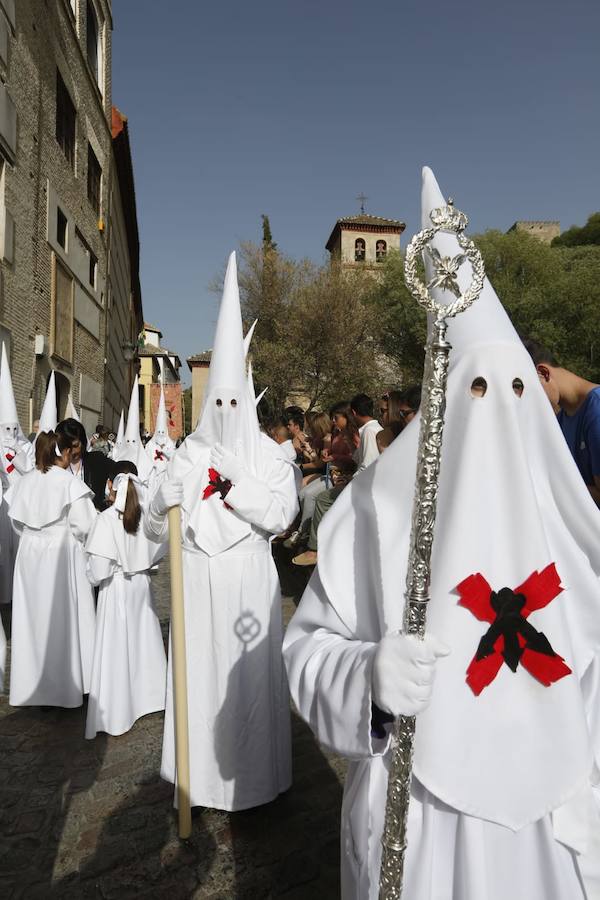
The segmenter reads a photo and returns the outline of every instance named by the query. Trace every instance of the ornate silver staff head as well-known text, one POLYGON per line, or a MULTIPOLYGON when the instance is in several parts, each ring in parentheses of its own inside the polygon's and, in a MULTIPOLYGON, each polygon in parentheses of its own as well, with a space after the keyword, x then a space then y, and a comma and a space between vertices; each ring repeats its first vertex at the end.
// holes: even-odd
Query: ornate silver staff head
POLYGON ((453 200, 449 199, 447 205, 433 210, 429 215, 434 227, 422 230, 413 237, 406 249, 405 262, 405 283, 418 303, 435 316, 436 320, 451 318, 471 306, 481 292, 485 276, 484 263, 480 252, 473 242, 463 234, 468 224, 468 217, 454 207, 453 200), (437 232, 454 233, 462 252, 453 257, 441 255, 435 247, 429 246, 437 232), (419 277, 417 271, 417 261, 425 251, 434 269, 434 276, 425 284, 419 277), (466 261, 470 262, 472 267, 472 279, 466 291, 461 294, 457 279, 458 269, 466 261), (458 299, 447 305, 439 303, 429 292, 435 288, 441 288, 449 291, 458 299))

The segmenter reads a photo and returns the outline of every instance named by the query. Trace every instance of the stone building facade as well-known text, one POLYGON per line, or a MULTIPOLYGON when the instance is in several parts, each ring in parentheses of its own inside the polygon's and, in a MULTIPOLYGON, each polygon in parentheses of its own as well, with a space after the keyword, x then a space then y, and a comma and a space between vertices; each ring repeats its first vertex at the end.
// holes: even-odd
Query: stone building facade
POLYGON ((192 374, 192 398, 191 427, 193 431, 196 428, 204 400, 205 391, 208 380, 209 371, 211 356, 211 349, 194 355, 186 360, 192 374))
POLYGON ((127 411, 133 382, 138 366, 135 356, 138 346, 138 339, 144 328, 139 271, 139 242, 131 151, 127 118, 113 106, 112 115, 113 175, 111 183, 108 259, 106 363, 104 386, 103 424, 109 429, 116 430, 122 409, 127 411))
POLYGON ((0 0, 0 270, 0 334, 8 345, 19 416, 25 431, 39 415, 50 370, 56 370, 59 418, 64 413, 69 393, 80 410, 84 427, 93 430, 103 414, 107 325, 108 233, 111 193, 111 44, 112 20, 110 0, 0 0))
POLYGON ((371 215, 362 212, 358 215, 338 219, 326 244, 326 249, 331 253, 331 260, 339 262, 343 269, 366 268, 375 273, 383 262, 390 250, 400 251, 400 236, 406 227, 404 222, 371 215))
POLYGON ((552 240, 560 235, 561 231, 560 226, 560 222, 555 220, 526 220, 521 220, 514 223, 508 231, 524 232, 537 239, 547 244, 551 244, 552 240))
POLYGON ((161 344, 162 332, 155 325, 144 323, 143 343, 139 350, 140 427, 150 434, 154 433, 161 381, 164 387, 166 404, 169 421, 169 432, 173 440, 183 436, 183 395, 180 377, 181 361, 178 355, 161 344))

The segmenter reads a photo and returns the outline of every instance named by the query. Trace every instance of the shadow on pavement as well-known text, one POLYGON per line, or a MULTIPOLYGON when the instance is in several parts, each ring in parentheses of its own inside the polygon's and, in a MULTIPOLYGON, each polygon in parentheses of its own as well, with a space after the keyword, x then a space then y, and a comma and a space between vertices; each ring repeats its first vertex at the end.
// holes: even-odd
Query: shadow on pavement
POLYGON ((81 818, 71 812, 77 795, 94 785, 103 760, 106 744, 104 736, 92 743, 83 741, 82 708, 69 710, 54 708, 24 707, 4 714, 0 722, 1 835, 0 850, 0 897, 49 897, 51 882, 67 820, 70 828, 77 828, 81 818))

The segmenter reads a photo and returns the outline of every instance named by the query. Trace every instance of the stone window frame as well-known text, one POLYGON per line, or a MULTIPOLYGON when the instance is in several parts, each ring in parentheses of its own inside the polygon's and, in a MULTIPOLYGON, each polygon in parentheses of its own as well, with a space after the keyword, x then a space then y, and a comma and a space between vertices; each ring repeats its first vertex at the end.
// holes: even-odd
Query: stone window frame
POLYGON ((57 66, 56 91, 56 103, 55 134, 57 142, 71 168, 75 171, 77 139, 77 110, 59 68, 57 66))
POLYGON ((94 83, 103 97, 104 95, 104 82, 105 74, 104 51, 104 37, 105 29, 104 18, 101 14, 95 0, 86 0, 86 36, 85 57, 94 83), (95 32, 96 36, 95 47, 95 53, 91 52, 93 49, 90 43, 89 37, 90 33, 90 20, 95 24, 95 32))
POLYGON ((364 238, 359 237, 355 239, 354 250, 354 256, 355 262, 364 262, 366 259, 366 242, 364 238))
POLYGON ((64 251, 67 255, 69 246, 69 226, 68 217, 63 210, 60 205, 57 205, 56 210, 57 210, 56 217, 56 242, 64 251), (61 239, 61 231, 64 232, 64 243, 61 239))
POLYGON ((376 262, 380 263, 384 261, 387 255, 387 241, 381 238, 377 238, 375 245, 375 252, 376 262), (383 244, 383 250, 378 249, 380 244, 383 244))
POLYGON ((74 307, 75 279, 71 271, 53 250, 52 255, 51 282, 51 313, 50 336, 50 355, 61 360, 68 365, 72 365, 74 358, 74 307), (67 315, 60 315, 58 308, 58 276, 59 268, 71 283, 70 298, 68 302, 67 315), (57 340, 57 330, 60 326, 60 319, 68 319, 70 331, 68 338, 67 353, 60 352, 65 348, 57 340))
POLYGON ((102 168, 94 150, 90 142, 88 141, 87 183, 87 197, 98 219, 101 217, 102 178, 102 168))

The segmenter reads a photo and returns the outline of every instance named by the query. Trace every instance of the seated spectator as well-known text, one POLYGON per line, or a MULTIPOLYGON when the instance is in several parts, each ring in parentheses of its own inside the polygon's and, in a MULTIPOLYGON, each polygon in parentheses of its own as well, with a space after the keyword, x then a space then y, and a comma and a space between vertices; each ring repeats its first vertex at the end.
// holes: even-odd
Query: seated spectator
POLYGON ((307 438, 304 432, 304 416, 303 412, 292 409, 291 413, 286 410, 286 423, 288 430, 289 437, 292 441, 296 454, 296 462, 301 463, 303 459, 303 452, 302 447, 307 438))
POLYGON ((326 463, 322 457, 323 451, 331 448, 331 432, 332 426, 330 417, 325 412, 313 412, 305 417, 308 435, 308 439, 303 448, 304 460, 301 467, 304 474, 310 477, 323 473, 326 467, 326 463))
POLYGON ((380 410, 383 409, 381 420, 382 430, 377 433, 376 438, 377 446, 380 453, 392 443, 405 426, 404 413, 400 407, 405 395, 400 391, 394 390, 386 394, 385 407, 380 406, 380 410))
POLYGON ((420 407, 421 402, 422 388, 421 384, 417 383, 409 386, 402 391, 402 399, 399 408, 404 420, 406 426, 416 415, 420 407))
POLYGON ((330 411, 330 417, 332 421, 331 444, 330 450, 324 450, 323 457, 326 462, 337 461, 341 459, 351 459, 360 442, 357 425, 349 405, 348 401, 340 401, 333 406, 330 411))
POLYGON ((296 452, 289 434, 288 426, 281 420, 270 427, 268 430, 270 436, 281 448, 285 455, 291 462, 295 462, 296 458, 296 452))
POLYGON ((310 523, 313 513, 315 500, 318 494, 330 486, 327 480, 327 465, 331 457, 331 418, 325 413, 321 412, 313 414, 307 419, 311 433, 307 448, 310 452, 310 461, 302 463, 300 467, 303 477, 302 487, 299 492, 300 508, 301 512, 299 524, 284 541, 284 546, 291 550, 307 540, 310 528, 310 523))
POLYGON ((358 466, 358 471, 362 471, 379 457, 379 451, 377 445, 376 436, 383 428, 373 416, 374 409, 373 400, 364 393, 353 396, 350 404, 352 413, 358 426, 358 431, 360 439, 354 458, 358 466))
POLYGON ((405 391, 389 391, 384 423, 384 429, 376 435, 377 445, 380 453, 389 446, 403 429, 414 417, 419 408, 421 399, 421 384, 410 385, 405 391))
POLYGON ((388 407, 389 398, 391 391, 386 391, 380 398, 378 404, 378 420, 383 427, 385 427, 385 417, 387 413, 388 407))
POLYGON ((532 358, 543 388, 555 412, 562 431, 574 459, 593 499, 600 507, 600 386, 581 377, 562 367, 552 353, 539 342, 529 339, 524 341, 524 345, 532 358))
POLYGON ((330 474, 333 486, 329 489, 321 492, 316 499, 314 511, 311 522, 310 532, 306 551, 291 560, 296 566, 309 566, 317 564, 318 529, 324 515, 331 507, 343 489, 351 480, 357 469, 356 461, 350 459, 340 459, 331 465, 330 474))

